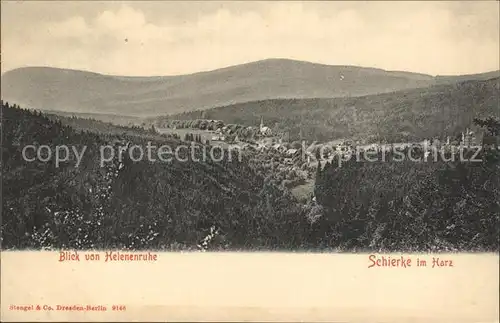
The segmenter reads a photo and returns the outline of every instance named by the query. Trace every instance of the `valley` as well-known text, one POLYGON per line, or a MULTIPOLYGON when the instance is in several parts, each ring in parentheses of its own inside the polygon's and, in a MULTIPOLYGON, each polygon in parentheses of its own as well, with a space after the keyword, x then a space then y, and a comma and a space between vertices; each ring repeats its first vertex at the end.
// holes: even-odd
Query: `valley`
POLYGON ((466 76, 440 77, 353 67, 325 66, 287 60, 268 60, 230 68, 184 76, 144 78, 115 77, 89 74, 81 81, 81 72, 34 68, 2 75, 2 97, 15 99, 2 102, 2 132, 5 140, 2 163, 4 184, 10 187, 2 202, 6 220, 2 225, 2 245, 8 249, 37 248, 195 250, 249 250, 422 251, 497 251, 499 200, 498 176, 499 78, 496 72, 466 76), (169 163, 112 159, 104 167, 99 164, 99 146, 141 144, 195 147, 201 149, 222 148, 223 158, 219 161, 189 157, 169 163), (89 149, 78 168, 70 162, 64 167, 57 167, 51 162, 28 162, 20 158, 23 146, 34 142, 52 147, 65 143, 89 149), (476 164, 438 158, 429 162, 399 161, 392 159, 395 149, 427 158, 429 146, 443 148, 449 158, 458 154, 449 147, 463 146, 469 156, 473 151, 466 147, 488 143, 480 154, 483 162, 476 164), (352 157, 356 151, 368 151, 376 157, 374 161, 352 157), (280 87, 277 91, 270 76, 279 72, 280 87), (231 150, 236 150, 241 158, 229 159, 231 150), (171 91, 168 96, 155 96, 165 90, 171 91), (357 82, 349 83, 349 77, 356 77, 357 82))

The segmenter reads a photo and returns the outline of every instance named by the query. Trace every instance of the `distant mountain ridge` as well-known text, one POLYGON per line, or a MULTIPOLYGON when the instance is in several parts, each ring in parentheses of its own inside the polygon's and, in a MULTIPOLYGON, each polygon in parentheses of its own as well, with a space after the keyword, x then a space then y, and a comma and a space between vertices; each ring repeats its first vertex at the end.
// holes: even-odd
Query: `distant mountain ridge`
POLYGON ((407 89, 427 87, 432 85, 466 79, 484 79, 500 73, 496 72, 468 76, 436 77, 429 75, 398 71, 394 72, 373 68, 326 65, 286 59, 269 59, 255 62, 186 75, 172 76, 136 77, 103 75, 97 73, 46 67, 28 67, 16 69, 3 74, 1 80, 1 99, 35 109, 85 113, 97 113, 136 116, 153 116, 208 109, 220 106, 269 99, 353 97, 372 94, 384 93, 407 89))

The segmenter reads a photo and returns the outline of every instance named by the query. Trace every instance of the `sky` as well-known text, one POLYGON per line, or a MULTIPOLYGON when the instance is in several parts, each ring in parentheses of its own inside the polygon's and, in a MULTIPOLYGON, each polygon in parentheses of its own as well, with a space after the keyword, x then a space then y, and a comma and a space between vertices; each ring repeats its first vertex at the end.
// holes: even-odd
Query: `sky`
POLYGON ((188 74, 270 58, 288 58, 332 65, 351 65, 443 75, 472 74, 500 69, 499 34, 499 1, 487 1, 363 2, 359 1, 305 2, 266 1, 252 2, 181 1, 161 2, 156 1, 112 2, 5 1, 1 1, 1 72, 27 66, 46 66, 85 70, 105 74, 139 76, 188 74))

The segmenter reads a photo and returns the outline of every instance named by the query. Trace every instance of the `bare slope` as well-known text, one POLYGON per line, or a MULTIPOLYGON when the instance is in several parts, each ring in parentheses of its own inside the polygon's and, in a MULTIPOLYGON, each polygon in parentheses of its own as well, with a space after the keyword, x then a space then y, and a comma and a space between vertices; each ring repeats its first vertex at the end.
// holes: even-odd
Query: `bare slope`
POLYGON ((251 101, 280 98, 304 98, 358 96, 428 86, 435 83, 435 78, 429 75, 404 72, 392 72, 379 69, 350 66, 334 66, 282 59, 271 59, 188 75, 159 77, 125 77, 104 75, 90 72, 43 67, 29 67, 13 70, 2 75, 2 99, 17 103, 27 107, 74 112, 115 114, 137 116, 150 116, 183 112, 251 101))

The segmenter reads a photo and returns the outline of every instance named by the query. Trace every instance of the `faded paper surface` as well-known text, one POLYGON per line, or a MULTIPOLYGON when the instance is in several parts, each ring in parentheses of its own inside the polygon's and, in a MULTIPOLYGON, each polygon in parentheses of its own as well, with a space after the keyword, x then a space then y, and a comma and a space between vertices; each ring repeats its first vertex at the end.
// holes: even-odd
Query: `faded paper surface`
MULTIPOLYGON (((495 322, 498 317, 499 257, 494 254, 468 254, 434 255, 441 259, 452 260, 453 267, 432 267, 432 255, 402 255, 413 260, 412 267, 402 268, 367 267, 371 264, 367 255, 252 253, 159 253, 157 262, 145 263, 123 262, 85 261, 82 252, 80 262, 59 262, 59 252, 2 252, 2 321, 75 321, 124 321, 128 320, 155 321, 240 321, 244 320, 263 321, 324 321, 373 322, 382 320, 386 322, 495 322), (107 306, 106 312, 28 311, 10 311, 9 305, 49 305, 53 307, 59 305, 107 306), (415 267, 416 258, 427 259, 427 267, 415 267), (125 311, 111 311, 112 305, 126 305, 125 311)), ((388 256, 396 258, 401 255, 393 254, 388 256)))

